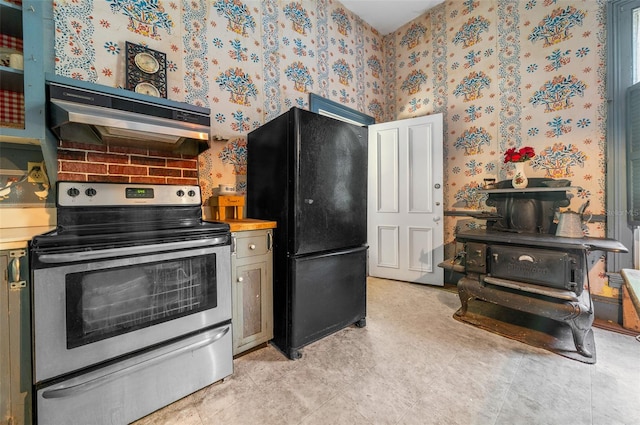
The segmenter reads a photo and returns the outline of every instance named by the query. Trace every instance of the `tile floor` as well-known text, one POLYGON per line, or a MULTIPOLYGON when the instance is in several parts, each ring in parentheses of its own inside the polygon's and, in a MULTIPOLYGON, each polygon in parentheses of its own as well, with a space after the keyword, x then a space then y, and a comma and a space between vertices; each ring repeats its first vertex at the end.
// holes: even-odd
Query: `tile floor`
POLYGON ((135 425, 162 424, 198 425, 203 424, 320 424, 324 425, 359 424, 523 424, 583 425, 640 424, 640 343, 634 337, 594 328, 598 363, 589 365, 514 341, 454 320, 451 316, 459 306, 457 294, 440 289, 407 283, 370 278, 368 284, 368 315, 366 328, 349 327, 304 348, 302 360, 290 361, 270 346, 234 360, 234 374, 222 382, 214 384, 138 421, 135 425))

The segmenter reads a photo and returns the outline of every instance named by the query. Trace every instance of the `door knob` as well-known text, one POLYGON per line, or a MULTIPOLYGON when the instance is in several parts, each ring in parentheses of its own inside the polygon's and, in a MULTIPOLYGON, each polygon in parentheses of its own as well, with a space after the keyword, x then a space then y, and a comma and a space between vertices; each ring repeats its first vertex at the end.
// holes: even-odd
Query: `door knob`
POLYGON ((244 278, 243 280, 243 276, 242 278, 241 276, 237 278, 238 283, 239 282, 243 282, 244 278))
POLYGON ((256 245, 254 244, 250 244, 249 247, 250 250, 254 250, 256 249, 256 245))
POLYGON ((435 189, 440 189, 441 185, 438 183, 437 183, 434 185, 435 189))
POLYGON ((439 216, 434 216, 433 221, 436 222, 440 221, 441 219, 441 217, 439 216))

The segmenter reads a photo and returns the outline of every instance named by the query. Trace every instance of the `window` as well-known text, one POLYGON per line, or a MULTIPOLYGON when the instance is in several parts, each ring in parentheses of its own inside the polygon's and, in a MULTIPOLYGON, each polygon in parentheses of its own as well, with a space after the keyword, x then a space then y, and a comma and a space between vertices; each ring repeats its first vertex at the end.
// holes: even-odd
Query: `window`
POLYGON ((627 174, 628 193, 629 223, 635 226, 640 226, 640 83, 637 83, 627 89, 625 113, 627 157, 627 174))
MULTIPOLYGON (((609 105, 608 114, 607 147, 607 236, 619 240, 628 248, 633 248, 634 254, 638 256, 638 246, 634 241, 640 241, 640 232, 635 226, 640 225, 640 144, 639 135, 634 133, 639 125, 633 121, 640 119, 637 114, 631 112, 639 105, 634 105, 628 102, 640 102, 640 92, 630 88, 640 80, 640 0, 613 0, 607 4, 607 36, 608 40, 607 83, 609 105), (636 215, 635 206, 639 207, 636 215)), ((607 258, 607 269, 611 272, 616 272, 623 268, 633 268, 633 254, 609 254, 607 258)))
POLYGON ((633 83, 637 83, 640 82, 640 7, 633 9, 633 24, 632 34, 633 56, 633 60, 634 78, 633 83))

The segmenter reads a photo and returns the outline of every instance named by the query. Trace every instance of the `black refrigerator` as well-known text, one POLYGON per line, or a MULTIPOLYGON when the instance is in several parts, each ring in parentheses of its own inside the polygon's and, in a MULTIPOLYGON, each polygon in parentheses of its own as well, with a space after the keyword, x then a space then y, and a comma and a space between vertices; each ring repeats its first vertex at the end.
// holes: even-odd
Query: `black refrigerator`
POLYGON ((367 129, 294 107, 290 110, 248 134, 247 151, 247 217, 277 221, 277 227, 274 231, 274 338, 272 343, 291 359, 300 358, 302 347, 352 324, 362 328, 366 323, 367 183, 367 129))

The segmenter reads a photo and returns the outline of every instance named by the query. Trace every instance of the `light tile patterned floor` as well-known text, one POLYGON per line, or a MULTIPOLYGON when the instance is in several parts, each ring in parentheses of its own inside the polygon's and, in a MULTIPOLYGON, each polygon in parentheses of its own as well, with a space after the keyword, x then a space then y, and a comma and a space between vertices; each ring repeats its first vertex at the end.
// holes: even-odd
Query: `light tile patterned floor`
POLYGON ((589 365, 511 340, 454 320, 451 316, 459 306, 457 294, 436 288, 400 282, 369 278, 367 328, 350 327, 304 348, 302 360, 290 361, 271 346, 234 360, 234 374, 222 382, 214 384, 138 421, 135 425, 160 424, 199 425, 218 424, 319 424, 323 425, 360 424, 506 424, 640 425, 640 343, 633 337, 594 328, 598 363, 589 365))

